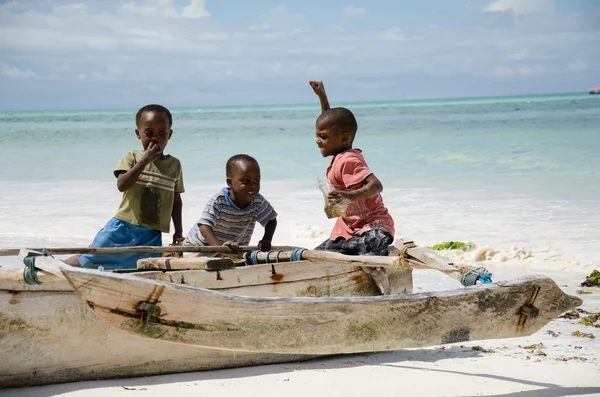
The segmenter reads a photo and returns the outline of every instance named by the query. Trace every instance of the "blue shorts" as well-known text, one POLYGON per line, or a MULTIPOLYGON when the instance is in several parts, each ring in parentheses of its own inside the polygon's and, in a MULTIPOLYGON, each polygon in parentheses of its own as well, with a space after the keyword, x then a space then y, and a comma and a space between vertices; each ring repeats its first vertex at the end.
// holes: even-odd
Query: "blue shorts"
MULTIPOLYGON (((143 246, 162 246, 162 233, 158 230, 137 226, 120 220, 113 217, 107 223, 98 233, 89 247, 120 247, 143 246)), ((125 254, 87 254, 79 256, 79 262, 83 268, 97 268, 101 265, 105 270, 124 269, 136 269, 136 264, 138 259, 160 256, 160 253, 129 253, 125 254)))

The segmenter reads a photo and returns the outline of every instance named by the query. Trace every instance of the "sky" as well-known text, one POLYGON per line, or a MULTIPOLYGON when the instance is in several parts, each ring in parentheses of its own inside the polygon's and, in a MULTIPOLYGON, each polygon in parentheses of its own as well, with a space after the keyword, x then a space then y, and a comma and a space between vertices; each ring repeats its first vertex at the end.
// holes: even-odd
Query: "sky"
POLYGON ((323 80, 333 102, 443 98, 586 91, 600 85, 600 0, 428 0, 410 1, 387 0, 149 0, 0 0, 0 110, 87 109, 135 108, 154 102, 173 107, 306 103, 316 100, 307 82, 310 78, 323 80))

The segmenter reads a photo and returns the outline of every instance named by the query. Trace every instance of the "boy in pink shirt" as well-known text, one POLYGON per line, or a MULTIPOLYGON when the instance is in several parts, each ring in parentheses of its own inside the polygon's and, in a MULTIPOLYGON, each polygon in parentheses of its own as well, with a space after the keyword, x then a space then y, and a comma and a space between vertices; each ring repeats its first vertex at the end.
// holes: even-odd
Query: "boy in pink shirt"
POLYGON ((388 246, 392 244, 395 232, 393 219, 384 205, 381 194, 383 187, 380 181, 368 167, 360 149, 354 149, 352 145, 357 131, 357 122, 351 111, 345 108, 330 108, 323 84, 319 81, 309 81, 311 86, 320 99, 322 112, 316 122, 316 142, 323 157, 333 156, 326 173, 328 182, 335 189, 328 194, 328 204, 347 203, 345 215, 337 218, 329 239, 314 249, 332 251, 350 255, 370 255, 387 256, 388 246))

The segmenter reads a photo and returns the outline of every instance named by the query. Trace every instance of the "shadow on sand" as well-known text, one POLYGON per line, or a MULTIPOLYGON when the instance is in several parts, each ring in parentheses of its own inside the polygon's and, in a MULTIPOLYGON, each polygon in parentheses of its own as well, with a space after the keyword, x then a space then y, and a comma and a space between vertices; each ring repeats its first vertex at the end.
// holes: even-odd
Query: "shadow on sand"
MULTIPOLYGON (((436 372, 507 381, 529 386, 536 386, 541 389, 499 395, 495 394, 489 394, 499 397, 516 397, 518 393, 522 397, 556 397, 568 395, 580 395, 600 393, 600 387, 563 387, 550 383, 542 383, 528 380, 483 373, 473 373, 402 365, 402 363, 434 363, 449 359, 481 357, 482 352, 469 346, 455 346, 443 348, 404 350, 400 351, 331 356, 308 361, 209 371, 173 374, 138 378, 80 382, 59 384, 26 388, 20 388, 0 390, 0 395, 19 397, 32 396, 49 397, 54 395, 99 388, 118 387, 128 390, 145 390, 147 386, 160 385, 166 385, 176 383, 195 383, 210 380, 221 380, 252 377, 284 373, 292 371, 303 371, 350 368, 364 366, 383 366, 407 370, 436 372)), ((477 394, 483 397, 487 394, 477 394)))

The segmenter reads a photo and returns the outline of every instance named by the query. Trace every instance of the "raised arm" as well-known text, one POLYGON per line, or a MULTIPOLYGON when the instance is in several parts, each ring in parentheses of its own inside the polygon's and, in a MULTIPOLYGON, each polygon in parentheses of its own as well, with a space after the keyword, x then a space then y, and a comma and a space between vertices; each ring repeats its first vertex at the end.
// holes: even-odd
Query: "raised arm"
POLYGON ((315 93, 319 98, 321 106, 321 114, 325 111, 330 109, 330 106, 328 101, 327 94, 326 94, 323 82, 318 80, 310 80, 309 83, 315 93))

